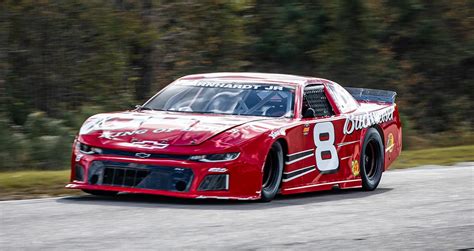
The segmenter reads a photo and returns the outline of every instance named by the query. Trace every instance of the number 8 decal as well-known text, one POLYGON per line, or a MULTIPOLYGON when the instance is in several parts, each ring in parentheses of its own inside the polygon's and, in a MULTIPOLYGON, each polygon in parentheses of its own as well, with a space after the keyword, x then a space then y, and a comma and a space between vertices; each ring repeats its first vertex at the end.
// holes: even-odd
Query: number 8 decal
POLYGON ((315 154, 316 156, 316 164, 317 168, 321 171, 330 171, 337 170, 339 166, 339 160, 336 148, 334 145, 335 141, 335 131, 332 122, 316 123, 313 132, 314 141, 316 148, 315 154))

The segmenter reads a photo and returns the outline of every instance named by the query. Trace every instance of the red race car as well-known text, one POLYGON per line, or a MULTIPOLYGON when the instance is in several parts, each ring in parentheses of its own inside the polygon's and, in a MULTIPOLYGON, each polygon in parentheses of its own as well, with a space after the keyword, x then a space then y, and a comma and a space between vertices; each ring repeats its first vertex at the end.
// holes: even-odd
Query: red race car
POLYGON ((374 190, 380 182, 382 174, 400 154, 402 143, 401 124, 395 100, 396 92, 358 88, 346 88, 326 79, 288 75, 253 73, 211 73, 185 76, 177 80, 155 95, 143 105, 131 111, 94 115, 85 121, 74 143, 71 168, 71 179, 66 188, 80 189, 93 195, 113 195, 119 192, 152 194, 188 198, 209 198, 271 201, 277 193, 290 194, 330 189, 334 187, 374 190))

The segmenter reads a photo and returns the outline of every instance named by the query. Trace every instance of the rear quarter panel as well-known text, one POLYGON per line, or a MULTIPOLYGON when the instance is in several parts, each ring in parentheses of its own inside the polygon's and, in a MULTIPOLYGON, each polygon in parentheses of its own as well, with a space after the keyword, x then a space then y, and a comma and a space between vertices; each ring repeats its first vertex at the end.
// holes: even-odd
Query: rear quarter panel
POLYGON ((288 162, 288 156, 285 165, 285 173, 290 173, 311 166, 316 166, 315 170, 299 177, 282 183, 282 193, 287 194, 299 192, 305 192, 329 189, 335 184, 339 184, 340 188, 357 187, 361 185, 360 170, 354 169, 360 167, 361 150, 364 142, 364 138, 369 128, 374 126, 379 132, 382 140, 385 153, 384 162, 384 171, 390 166, 400 154, 401 150, 401 125, 397 105, 393 104, 362 103, 360 108, 348 114, 341 114, 333 117, 314 119, 301 119, 291 127, 286 130, 285 140, 288 142, 288 154, 292 154, 304 151, 312 150, 313 155, 294 163, 288 162), (339 162, 339 167, 331 172, 324 172, 319 169, 315 154, 317 147, 315 143, 315 138, 321 133, 315 130, 315 124, 330 123, 334 126, 334 144, 339 162), (353 116, 362 116, 368 114, 380 112, 381 111, 393 111, 393 118, 383 122, 352 130, 347 131, 348 121, 353 116))
MULTIPOLYGON (((400 118, 397 104, 364 104, 363 102, 362 106, 380 107, 373 110, 376 111, 380 109, 384 109, 388 108, 393 107, 393 119, 382 123, 376 124, 372 126, 378 130, 382 139, 385 154, 384 157, 384 170, 389 169, 390 165, 395 161, 400 154, 402 149, 402 131, 400 118)), ((360 138, 361 140, 360 148, 362 148, 363 140, 368 129, 369 128, 365 128, 361 130, 360 138)))
POLYGON ((379 125, 383 132, 383 139, 385 151, 385 170, 387 170, 390 166, 397 158, 401 154, 402 148, 402 131, 401 122, 398 109, 398 105, 394 104, 395 107, 393 120, 379 125))

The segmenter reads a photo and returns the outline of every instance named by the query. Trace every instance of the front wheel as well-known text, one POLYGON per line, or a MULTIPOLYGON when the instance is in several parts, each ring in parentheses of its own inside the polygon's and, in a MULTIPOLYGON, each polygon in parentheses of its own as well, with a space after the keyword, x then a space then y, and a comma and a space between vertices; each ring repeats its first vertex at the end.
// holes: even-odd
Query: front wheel
POLYGON ((263 172, 262 188, 261 193, 261 201, 266 202, 273 200, 278 192, 281 183, 283 172, 283 148, 279 142, 275 142, 272 146, 267 156, 263 172))
POLYGON ((365 136, 361 154, 361 171, 362 185, 364 190, 371 191, 376 189, 381 179, 383 170, 384 160, 384 150, 382 140, 380 135, 375 128, 369 128, 365 136))

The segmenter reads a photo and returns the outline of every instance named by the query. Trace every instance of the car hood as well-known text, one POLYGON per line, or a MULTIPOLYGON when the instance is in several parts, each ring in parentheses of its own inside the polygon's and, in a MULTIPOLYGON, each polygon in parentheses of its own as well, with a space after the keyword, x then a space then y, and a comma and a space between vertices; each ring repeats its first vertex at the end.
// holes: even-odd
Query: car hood
POLYGON ((244 124, 256 121, 267 120, 268 118, 249 117, 228 115, 204 114, 201 115, 169 112, 146 111, 142 112, 126 112, 99 114, 91 117, 82 125, 79 135, 79 139, 84 143, 94 146, 107 147, 105 146, 129 147, 138 146, 152 149, 163 148, 169 145, 183 146, 192 145, 198 145, 215 136, 223 132, 244 124))

